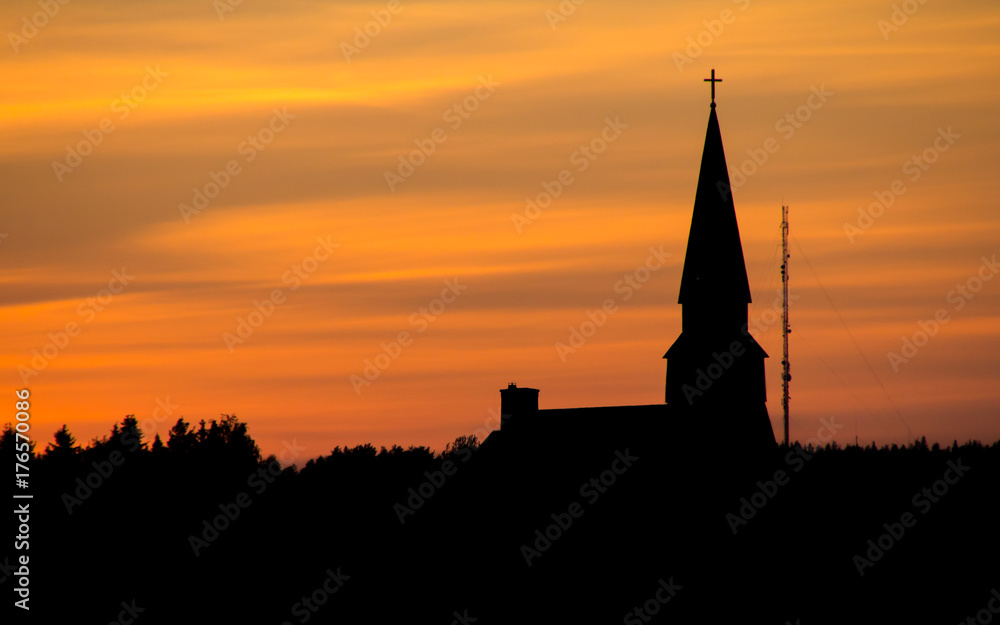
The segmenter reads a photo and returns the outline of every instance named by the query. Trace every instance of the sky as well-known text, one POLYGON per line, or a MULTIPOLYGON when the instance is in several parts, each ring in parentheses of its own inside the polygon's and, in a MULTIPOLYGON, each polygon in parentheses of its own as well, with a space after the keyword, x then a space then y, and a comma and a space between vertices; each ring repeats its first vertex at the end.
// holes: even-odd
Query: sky
POLYGON ((16 388, 31 390, 33 433, 41 448, 64 422, 82 443, 105 434, 128 413, 137 415, 149 440, 182 417, 191 423, 232 413, 247 422, 266 455, 295 445, 304 460, 343 445, 426 445, 439 451, 456 436, 495 430, 500 390, 511 382, 540 389, 541 408, 662 403, 666 350, 680 332, 679 283, 710 102, 708 75, 716 69, 718 111, 753 298, 750 329, 767 352, 768 407, 777 434, 781 433, 780 228, 782 203, 790 206, 791 438, 802 442, 832 428, 839 443, 1000 439, 1000 287, 999 186, 1000 14, 989 0, 827 1, 450 1, 179 0, 34 2, 6 0, 0 8, 7 44, 0 56, 0 191, 3 197, 0 230, 0 363, 13 417, 16 388))

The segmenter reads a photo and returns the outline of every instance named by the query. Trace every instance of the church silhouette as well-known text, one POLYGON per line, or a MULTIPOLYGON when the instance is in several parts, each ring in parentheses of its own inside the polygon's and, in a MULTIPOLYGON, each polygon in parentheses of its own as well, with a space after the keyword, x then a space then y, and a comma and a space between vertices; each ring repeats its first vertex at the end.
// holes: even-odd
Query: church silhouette
POLYGON ((664 404, 539 410, 539 390, 511 385, 501 391, 502 425, 479 446, 476 436, 460 436, 439 455, 426 447, 338 447, 297 467, 261 453, 247 426, 232 415, 193 425, 182 418, 147 445, 136 415, 128 415, 106 435, 79 446, 65 425, 44 452, 25 454, 12 423, 0 429, 0 462, 31 464, 30 514, 6 515, 7 536, 31 534, 30 562, 0 548, 0 586, 30 594, 32 612, 13 622, 78 623, 450 623, 455 624, 644 623, 991 623, 1000 610, 999 533, 1000 443, 926 444, 838 447, 831 416, 828 434, 778 448, 765 407, 764 351, 745 331, 750 293, 714 98, 713 94, 679 292, 683 330, 668 350, 664 404))
POLYGON ((510 385, 501 391, 501 429, 490 435, 488 442, 518 445, 528 442, 572 441, 580 445, 609 437, 626 441, 645 436, 670 435, 715 440, 721 445, 749 448, 773 447, 776 443, 766 406, 764 363, 767 354, 747 331, 750 291, 715 102, 715 70, 711 76, 712 98, 678 300, 682 308, 682 332, 662 357, 667 360, 665 399, 663 404, 539 410, 539 389, 510 385))

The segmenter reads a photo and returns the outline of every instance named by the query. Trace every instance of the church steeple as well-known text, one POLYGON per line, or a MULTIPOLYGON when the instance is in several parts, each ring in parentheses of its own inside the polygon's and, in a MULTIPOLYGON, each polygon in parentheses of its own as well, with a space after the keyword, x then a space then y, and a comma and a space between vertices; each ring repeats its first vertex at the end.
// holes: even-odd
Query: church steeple
POLYGON ((705 435, 761 444, 774 444, 775 440, 767 413, 764 360, 768 356, 747 331, 748 312, 751 296, 715 104, 715 74, 712 70, 712 98, 678 300, 682 307, 682 333, 663 357, 667 359, 666 400, 673 410, 687 414, 709 428, 705 435))
MULTIPOLYGON (((678 300, 684 307, 684 329, 694 329, 704 318, 705 313, 713 317, 723 312, 720 307, 730 309, 738 318, 740 308, 745 312, 737 328, 746 320, 745 310, 751 299, 743 253, 716 109, 714 101, 710 111, 678 300)), ((737 320, 731 316, 726 315, 731 323, 737 320)))
POLYGON ((725 290, 743 297, 744 304, 751 301, 741 244, 717 114, 713 103, 709 117, 697 188, 679 299, 681 304, 713 291, 725 290))

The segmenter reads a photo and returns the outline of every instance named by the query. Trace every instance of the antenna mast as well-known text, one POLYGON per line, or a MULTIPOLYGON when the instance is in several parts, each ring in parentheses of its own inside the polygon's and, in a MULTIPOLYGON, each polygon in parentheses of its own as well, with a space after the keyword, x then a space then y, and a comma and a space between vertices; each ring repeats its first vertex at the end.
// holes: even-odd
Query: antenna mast
POLYGON ((782 247, 783 251, 781 269, 783 293, 783 313, 782 317, 783 327, 783 357, 782 364, 783 368, 782 379, 783 394, 782 403, 784 417, 783 421, 784 431, 784 445, 789 446, 789 383, 791 379, 788 348, 788 335, 790 331, 788 316, 788 260, 790 255, 788 249, 788 233, 789 229, 788 218, 788 206, 782 205, 782 221, 781 225, 782 235, 782 247))

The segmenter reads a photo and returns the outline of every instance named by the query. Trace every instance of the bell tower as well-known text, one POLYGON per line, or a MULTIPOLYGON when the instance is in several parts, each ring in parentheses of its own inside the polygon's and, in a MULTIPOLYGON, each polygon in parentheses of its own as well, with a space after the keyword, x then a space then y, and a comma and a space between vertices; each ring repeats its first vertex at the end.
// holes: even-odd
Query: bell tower
POLYGON ((673 414, 690 419, 691 425, 707 437, 751 444, 776 444, 767 410, 764 360, 768 356, 747 330, 748 312, 751 296, 715 103, 715 70, 711 76, 712 99, 678 300, 682 308, 682 332, 664 356, 667 361, 665 398, 673 414))

